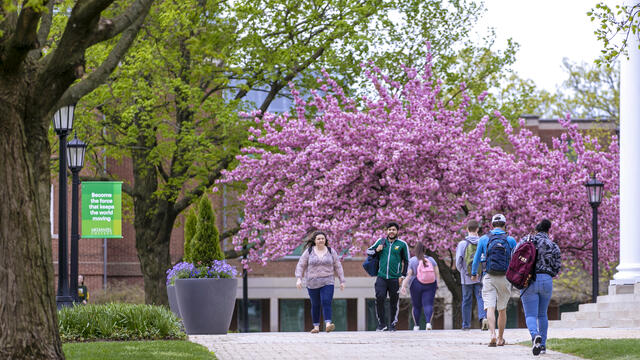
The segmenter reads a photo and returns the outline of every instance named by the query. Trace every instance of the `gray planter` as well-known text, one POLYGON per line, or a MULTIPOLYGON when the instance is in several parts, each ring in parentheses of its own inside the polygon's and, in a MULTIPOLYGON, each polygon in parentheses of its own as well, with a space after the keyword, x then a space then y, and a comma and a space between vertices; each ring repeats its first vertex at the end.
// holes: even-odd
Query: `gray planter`
POLYGON ((181 316, 178 304, 175 285, 169 285, 167 286, 167 290, 169 305, 171 310, 177 317, 181 318, 181 316))
POLYGON ((235 304, 237 287, 237 279, 212 279, 205 278, 201 279, 176 279, 176 293, 180 311, 187 334, 226 334, 229 328, 235 304))

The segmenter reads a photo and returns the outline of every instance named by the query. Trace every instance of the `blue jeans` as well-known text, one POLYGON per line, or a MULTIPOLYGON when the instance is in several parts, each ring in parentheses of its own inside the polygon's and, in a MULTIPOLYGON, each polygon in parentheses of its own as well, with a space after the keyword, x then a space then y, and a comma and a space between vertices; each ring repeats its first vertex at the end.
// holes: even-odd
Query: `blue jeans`
POLYGON ((536 280, 527 289, 521 290, 521 299, 525 315, 527 327, 531 335, 532 340, 539 334, 542 338, 542 345, 546 346, 548 323, 547 309, 552 296, 553 286, 552 276, 546 274, 536 274, 536 280))
POLYGON ((472 314, 472 308, 473 298, 475 294, 475 296, 477 305, 478 317, 480 320, 486 318, 486 310, 484 309, 484 305, 481 292, 482 290, 482 283, 477 283, 475 284, 462 285, 462 328, 469 328, 472 326, 470 325, 472 314))
POLYGON ((308 289, 309 297, 310 295, 311 307, 312 321, 314 326, 318 326, 320 323, 320 312, 321 308, 325 322, 331 321, 332 313, 332 302, 334 291, 334 285, 327 285, 316 289, 308 289))

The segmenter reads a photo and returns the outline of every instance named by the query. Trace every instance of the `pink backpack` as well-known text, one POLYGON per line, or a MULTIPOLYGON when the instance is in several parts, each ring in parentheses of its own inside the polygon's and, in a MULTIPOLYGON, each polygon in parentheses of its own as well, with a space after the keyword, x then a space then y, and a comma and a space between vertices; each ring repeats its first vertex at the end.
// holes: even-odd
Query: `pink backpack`
POLYGON ((417 269, 417 273, 416 277, 419 282, 423 284, 430 284, 436 282, 435 270, 433 265, 430 260, 426 259, 419 262, 417 269))

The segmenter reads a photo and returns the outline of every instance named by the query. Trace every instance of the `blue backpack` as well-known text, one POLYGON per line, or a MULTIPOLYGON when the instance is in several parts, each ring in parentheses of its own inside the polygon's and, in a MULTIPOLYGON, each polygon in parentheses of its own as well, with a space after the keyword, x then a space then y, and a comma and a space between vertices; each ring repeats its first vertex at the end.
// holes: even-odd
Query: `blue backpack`
MULTIPOLYGON (((374 255, 368 255, 362 265, 365 271, 371 276, 377 276, 379 269, 379 253, 375 253, 374 255)), ((382 243, 384 249, 385 246, 386 248, 386 241, 382 243)))
POLYGON ((508 235, 506 233, 496 234, 490 232, 488 235, 489 238, 487 246, 487 273, 494 275, 505 275, 509 266, 512 251, 507 239, 508 235))

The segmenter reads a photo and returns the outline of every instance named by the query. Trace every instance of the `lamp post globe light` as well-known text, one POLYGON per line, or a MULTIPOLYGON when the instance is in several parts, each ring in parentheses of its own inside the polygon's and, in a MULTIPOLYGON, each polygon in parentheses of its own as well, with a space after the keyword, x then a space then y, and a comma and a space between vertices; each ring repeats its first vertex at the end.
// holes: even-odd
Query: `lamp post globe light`
POLYGON ((69 168, 72 173, 72 209, 70 255, 70 283, 69 287, 74 303, 79 301, 77 292, 78 286, 78 262, 79 236, 78 215, 78 190, 80 182, 79 179, 79 173, 83 167, 84 163, 84 157, 87 145, 74 135, 74 139, 67 144, 67 159, 69 168))
POLYGON ((56 299, 57 307, 72 306, 72 298, 69 289, 67 266, 67 192, 66 163, 67 157, 65 156, 66 152, 67 136, 71 131, 73 127, 75 105, 69 105, 59 109, 54 113, 53 122, 53 126, 56 133, 59 137, 59 194, 58 199, 59 203, 58 216, 58 245, 59 249, 58 260, 58 286, 56 299))
POLYGON ((592 208, 592 265, 592 302, 596 304, 597 300, 599 283, 598 258, 598 231, 597 227, 598 225, 597 221, 598 207, 601 203, 604 184, 596 179, 593 173, 590 179, 585 184, 587 191, 588 201, 592 208))

